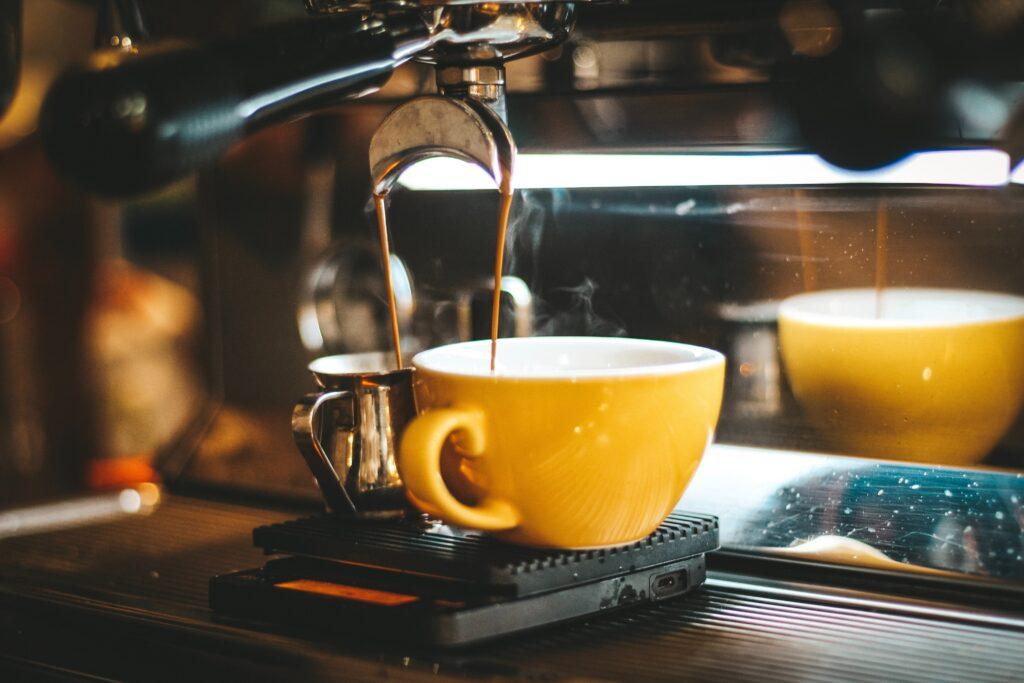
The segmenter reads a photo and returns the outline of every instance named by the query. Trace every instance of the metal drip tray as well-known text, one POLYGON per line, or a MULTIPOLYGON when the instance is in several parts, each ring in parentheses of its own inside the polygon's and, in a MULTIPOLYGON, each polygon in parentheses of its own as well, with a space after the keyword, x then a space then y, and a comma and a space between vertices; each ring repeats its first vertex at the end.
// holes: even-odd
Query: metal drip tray
MULTIPOLYGON (((39 668, 111 679, 328 680, 464 680, 468 677, 560 679, 649 680, 903 680, 907 681, 1016 680, 1024 668, 1024 619, 997 617, 969 601, 901 600, 880 592, 854 599, 808 585, 797 591, 790 581, 756 579, 747 574, 725 575, 711 567, 705 588, 679 598, 507 639, 452 655, 417 647, 375 644, 363 638, 329 636, 315 630, 242 627, 216 622, 206 603, 209 576, 259 565, 261 552, 252 546, 252 528, 286 520, 297 515, 167 495, 162 506, 148 516, 0 541, 0 680, 39 680, 39 668)), ((1008 600, 1004 608, 1013 615, 1018 605, 1008 600)))

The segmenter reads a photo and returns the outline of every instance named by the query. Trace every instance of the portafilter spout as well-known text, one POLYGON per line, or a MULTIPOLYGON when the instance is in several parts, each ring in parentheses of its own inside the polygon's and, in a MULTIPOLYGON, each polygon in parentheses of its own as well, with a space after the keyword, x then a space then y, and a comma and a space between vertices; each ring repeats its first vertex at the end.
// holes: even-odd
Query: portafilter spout
POLYGON ((375 196, 385 196, 403 171, 418 161, 434 157, 452 157, 475 164, 488 173, 500 191, 507 194, 512 191, 512 175, 516 154, 516 147, 509 129, 497 113, 481 100, 471 96, 463 98, 437 95, 419 97, 402 104, 387 117, 376 131, 370 143, 370 167, 375 196))
MULTIPOLYGON (((489 174, 507 202, 503 201, 507 221, 507 208, 511 206, 512 182, 516 148, 510 132, 501 117, 482 100, 470 95, 458 98, 444 95, 419 97, 401 105, 387 116, 375 133, 370 143, 370 167, 377 214, 382 266, 387 285, 392 341, 397 368, 403 367, 397 304, 391 283, 389 234, 386 216, 387 195, 403 171, 419 161, 435 157, 452 157, 476 164, 489 174)), ((503 237, 499 249, 503 249, 503 237)))
MULTIPOLYGON (((434 64, 439 96, 420 97, 401 105, 386 118, 370 142, 370 163, 375 195, 384 196, 401 172, 416 162, 430 157, 447 156, 473 163, 485 170, 503 194, 512 192, 511 176, 517 150, 507 125, 505 62, 547 49, 565 40, 574 25, 574 5, 570 2, 522 2, 510 3, 420 2, 433 38, 431 49, 417 55, 416 60, 434 64)), ((321 7, 337 0, 319 0, 321 7)))

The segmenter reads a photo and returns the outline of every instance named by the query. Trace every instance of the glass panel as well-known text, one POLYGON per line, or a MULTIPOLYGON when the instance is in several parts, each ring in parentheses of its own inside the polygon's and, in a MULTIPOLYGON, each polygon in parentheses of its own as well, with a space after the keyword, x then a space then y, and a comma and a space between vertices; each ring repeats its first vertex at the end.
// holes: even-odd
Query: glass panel
POLYGON ((719 444, 712 447, 680 506, 719 514, 723 545, 729 549, 763 553, 793 559, 950 577, 949 572, 1016 582, 1024 581, 1024 507, 1024 475, 1009 471, 944 468, 719 444))
MULTIPOLYGON (((713 169, 727 155, 711 156, 708 185, 642 187, 641 166, 622 183, 604 179, 600 187, 550 188, 549 169, 525 180, 510 239, 509 270, 532 290, 535 334, 627 336, 678 340, 717 348, 728 355, 727 392, 717 439, 681 504, 721 515, 724 544, 731 549, 881 569, 1022 580, 1024 434, 1019 416, 1024 395, 1024 236, 1021 187, 1009 183, 1009 161, 995 151, 991 168, 916 165, 917 177, 799 177, 787 186, 785 163, 774 183, 742 186, 768 157, 747 157, 750 166, 736 165, 736 186, 713 169), (975 187, 957 185, 969 175, 975 187)), ((486 268, 495 198, 474 188, 472 175, 441 174, 412 174, 393 204, 394 245, 423 290, 444 291, 464 273, 486 268), (441 254, 447 267, 431 269, 441 254)), ((449 340, 429 337, 418 340, 426 347, 449 340)), ((669 172, 688 173, 679 163, 669 172)))

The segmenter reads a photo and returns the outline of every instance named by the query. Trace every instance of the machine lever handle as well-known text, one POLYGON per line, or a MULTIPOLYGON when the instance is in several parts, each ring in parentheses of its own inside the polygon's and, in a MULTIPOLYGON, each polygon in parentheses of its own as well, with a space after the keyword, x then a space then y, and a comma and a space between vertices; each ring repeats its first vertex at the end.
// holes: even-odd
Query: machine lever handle
POLYGON ((155 189, 218 160, 237 140, 267 125, 306 114, 344 98, 359 96, 383 86, 395 67, 430 45, 430 32, 417 13, 393 13, 384 18, 372 14, 347 12, 264 27, 239 39, 198 48, 154 44, 146 46, 138 54, 122 51, 97 52, 88 66, 64 73, 49 90, 41 115, 41 131, 48 154, 58 172, 87 189, 103 195, 122 196, 155 189))

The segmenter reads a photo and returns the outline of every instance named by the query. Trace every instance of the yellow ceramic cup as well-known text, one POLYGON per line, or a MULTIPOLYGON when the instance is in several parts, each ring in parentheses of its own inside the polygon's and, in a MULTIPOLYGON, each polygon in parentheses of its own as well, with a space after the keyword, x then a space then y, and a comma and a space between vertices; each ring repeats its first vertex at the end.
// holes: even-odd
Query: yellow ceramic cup
POLYGON ((429 350, 414 357, 417 402, 421 414, 406 428, 401 443, 399 469, 411 501, 424 511, 457 526, 491 532, 508 541, 528 545, 565 548, 597 548, 629 543, 647 536, 667 517, 683 494, 713 436, 722 403, 725 357, 712 350, 669 342, 600 338, 524 338, 499 341, 497 373, 489 373, 489 341, 472 342, 429 350))
POLYGON ((1010 295, 963 290, 891 288, 884 291, 878 318, 875 289, 823 291, 795 296, 783 302, 778 315, 782 357, 793 392, 813 422, 844 452, 863 456, 961 466, 979 462, 992 449, 1014 421, 1024 401, 1024 299, 1010 295))

